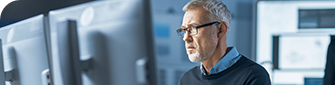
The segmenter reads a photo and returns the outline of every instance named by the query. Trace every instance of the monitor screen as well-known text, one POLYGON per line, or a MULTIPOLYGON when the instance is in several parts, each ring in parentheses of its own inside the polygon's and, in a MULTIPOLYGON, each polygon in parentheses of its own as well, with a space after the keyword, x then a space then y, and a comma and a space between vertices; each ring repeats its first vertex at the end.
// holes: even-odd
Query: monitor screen
POLYGON ((2 41, 3 55, 5 71, 15 70, 13 72, 14 79, 11 79, 10 84, 11 85, 42 85, 42 80, 41 75, 42 71, 49 68, 48 65, 48 61, 46 43, 44 31, 43 19, 43 15, 39 15, 34 17, 26 19, 10 25, 0 28, 0 38, 2 41))
POLYGON ((278 44, 278 65, 279 69, 302 69, 306 70, 311 69, 309 70, 316 69, 323 70, 324 68, 325 63, 327 54, 327 49, 330 42, 330 37, 328 34, 312 33, 300 33, 295 34, 284 34, 279 37, 278 44))
POLYGON ((3 53, 2 49, 3 51, 2 46, 2 41, 0 38, 0 74, 1 72, 0 77, 0 83, 1 85, 5 85, 5 80, 4 67, 3 59, 3 55, 2 51, 3 53))
POLYGON ((78 46, 81 60, 89 58, 93 60, 91 68, 82 72, 82 84, 87 85, 156 85, 156 66, 154 54, 153 39, 150 8, 149 0, 119 0, 109 1, 105 1, 95 1, 57 10, 51 11, 48 16, 50 25, 50 35, 51 51, 53 62, 53 68, 51 68, 55 85, 62 85, 69 84, 68 81, 64 81, 64 76, 70 76, 68 75, 63 75, 62 70, 64 65, 60 64, 66 61, 60 58, 60 51, 64 51, 64 48, 59 47, 63 44, 57 43, 62 39, 67 37, 65 36, 62 37, 60 31, 56 29, 67 27, 64 23, 68 20, 77 21, 76 28, 67 28, 70 29, 77 29, 78 35, 78 46))

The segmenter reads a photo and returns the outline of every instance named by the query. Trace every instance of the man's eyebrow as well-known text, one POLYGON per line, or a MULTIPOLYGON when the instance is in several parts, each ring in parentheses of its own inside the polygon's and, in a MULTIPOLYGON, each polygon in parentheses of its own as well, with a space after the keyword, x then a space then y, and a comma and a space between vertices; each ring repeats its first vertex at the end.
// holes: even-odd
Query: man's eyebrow
POLYGON ((187 28, 185 26, 181 26, 182 30, 183 29, 187 28))
MULTIPOLYGON (((198 26, 199 24, 200 23, 192 22, 186 25, 189 27, 194 26, 198 26)), ((185 26, 181 26, 181 28, 187 28, 185 26)))

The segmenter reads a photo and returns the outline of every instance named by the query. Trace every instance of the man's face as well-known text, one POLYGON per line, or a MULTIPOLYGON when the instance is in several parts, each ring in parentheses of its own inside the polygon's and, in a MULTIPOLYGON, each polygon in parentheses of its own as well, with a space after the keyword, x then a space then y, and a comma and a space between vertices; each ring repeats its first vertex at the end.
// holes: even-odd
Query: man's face
MULTIPOLYGON (((213 56, 215 50, 218 43, 217 32, 217 30, 216 29, 213 33, 212 30, 213 24, 212 26, 208 26, 204 27, 198 29, 198 34, 193 36, 189 36, 189 33, 186 33, 184 36, 183 40, 185 41, 185 45, 189 59, 192 62, 199 62, 207 59, 213 56)), ((192 10, 188 10, 184 15, 182 26, 183 29, 194 26, 197 26, 212 22, 212 21, 207 18, 208 11, 207 11, 201 7, 199 7, 192 10)))

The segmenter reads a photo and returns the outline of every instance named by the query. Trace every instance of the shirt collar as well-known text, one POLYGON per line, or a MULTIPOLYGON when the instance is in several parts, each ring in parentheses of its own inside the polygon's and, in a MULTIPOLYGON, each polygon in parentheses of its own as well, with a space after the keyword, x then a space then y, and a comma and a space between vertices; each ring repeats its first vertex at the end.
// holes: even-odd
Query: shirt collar
MULTIPOLYGON (((214 67, 210 69, 210 71, 208 75, 215 74, 216 74, 225 70, 237 62, 237 60, 239 60, 241 56, 239 54, 236 48, 237 47, 229 47, 226 49, 230 51, 217 63, 214 67)), ((207 75, 205 72, 205 69, 203 67, 202 62, 200 65, 200 69, 202 74, 207 75)))

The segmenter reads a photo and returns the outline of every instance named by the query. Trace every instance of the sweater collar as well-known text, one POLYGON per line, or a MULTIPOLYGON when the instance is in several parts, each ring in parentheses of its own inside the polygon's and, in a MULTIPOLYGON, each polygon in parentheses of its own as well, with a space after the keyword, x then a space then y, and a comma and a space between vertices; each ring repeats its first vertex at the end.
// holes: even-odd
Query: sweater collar
POLYGON ((204 73, 206 72, 204 68, 203 69, 203 65, 201 62, 200 67, 201 72, 203 75, 207 75, 216 74, 225 70, 230 67, 237 62, 240 58, 241 57, 238 52, 236 48, 237 47, 229 47, 226 49, 230 51, 229 52, 212 68, 210 70, 209 74, 204 73))

